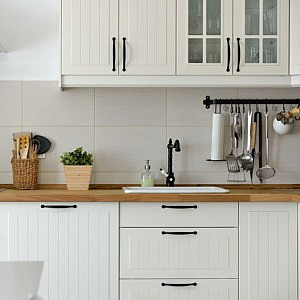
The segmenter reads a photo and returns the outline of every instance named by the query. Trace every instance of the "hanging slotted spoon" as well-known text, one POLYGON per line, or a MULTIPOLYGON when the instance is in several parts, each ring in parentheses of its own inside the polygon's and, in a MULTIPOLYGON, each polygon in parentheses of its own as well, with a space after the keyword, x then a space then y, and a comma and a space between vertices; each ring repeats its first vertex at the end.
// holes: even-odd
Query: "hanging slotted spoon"
POLYGON ((256 174, 259 179, 267 179, 272 178, 275 174, 275 169, 269 165, 269 145, 268 126, 268 119, 269 113, 266 105, 265 116, 265 131, 266 137, 265 135, 266 141, 266 165, 257 170, 256 174))

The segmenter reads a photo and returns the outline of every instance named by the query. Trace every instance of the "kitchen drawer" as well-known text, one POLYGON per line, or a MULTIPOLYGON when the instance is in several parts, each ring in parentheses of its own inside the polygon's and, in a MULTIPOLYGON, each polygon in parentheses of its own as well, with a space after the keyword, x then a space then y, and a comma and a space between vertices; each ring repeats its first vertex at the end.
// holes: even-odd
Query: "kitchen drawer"
POLYGON ((124 279, 137 278, 238 278, 238 229, 234 228, 215 228, 211 229, 205 228, 142 228, 138 229, 134 228, 121 228, 120 233, 120 277, 124 279))
POLYGON ((120 203, 120 226, 123 227, 238 227, 238 203, 229 202, 225 203, 220 202, 214 203, 200 202, 186 203, 162 203, 158 202, 138 203, 120 203))
POLYGON ((177 279, 161 279, 157 280, 120 280, 120 300, 188 300, 238 300, 238 279, 191 279, 187 280, 177 279), (163 284, 194 284, 189 286, 169 286, 163 284))

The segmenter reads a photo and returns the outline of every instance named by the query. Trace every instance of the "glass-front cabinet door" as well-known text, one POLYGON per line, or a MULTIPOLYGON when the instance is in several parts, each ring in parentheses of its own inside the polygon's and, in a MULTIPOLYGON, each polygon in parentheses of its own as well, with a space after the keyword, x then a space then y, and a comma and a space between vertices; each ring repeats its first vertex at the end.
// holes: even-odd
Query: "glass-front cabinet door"
POLYGON ((233 41, 234 46, 233 69, 235 75, 288 75, 288 61, 289 45, 288 41, 289 9, 289 0, 239 0, 234 2, 234 22, 233 26, 234 30, 233 41))
POLYGON ((232 15, 233 11, 232 4, 232 0, 178 0, 178 32, 177 47, 178 51, 177 56, 177 75, 183 75, 187 74, 194 75, 228 75, 232 74, 232 15))

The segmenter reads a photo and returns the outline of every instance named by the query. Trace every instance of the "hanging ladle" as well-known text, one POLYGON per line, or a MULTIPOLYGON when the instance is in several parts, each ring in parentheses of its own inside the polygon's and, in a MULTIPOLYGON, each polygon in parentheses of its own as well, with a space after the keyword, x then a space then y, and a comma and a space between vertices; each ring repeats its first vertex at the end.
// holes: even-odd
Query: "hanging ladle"
POLYGON ((268 126, 268 118, 269 114, 267 105, 266 104, 265 115, 265 135, 266 141, 266 165, 257 170, 256 174, 259 179, 267 179, 272 178, 275 174, 275 169, 269 165, 269 145, 268 126))

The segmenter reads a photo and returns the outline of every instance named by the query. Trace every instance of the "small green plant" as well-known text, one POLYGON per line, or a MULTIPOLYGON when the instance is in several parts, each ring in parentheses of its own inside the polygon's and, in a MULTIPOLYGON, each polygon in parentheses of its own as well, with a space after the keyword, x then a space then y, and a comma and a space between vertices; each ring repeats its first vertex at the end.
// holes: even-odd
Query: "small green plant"
POLYGON ((93 163, 93 154, 91 153, 87 153, 85 150, 84 152, 82 147, 80 147, 71 152, 67 152, 63 153, 64 154, 60 156, 60 162, 64 165, 92 165, 93 163))

